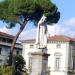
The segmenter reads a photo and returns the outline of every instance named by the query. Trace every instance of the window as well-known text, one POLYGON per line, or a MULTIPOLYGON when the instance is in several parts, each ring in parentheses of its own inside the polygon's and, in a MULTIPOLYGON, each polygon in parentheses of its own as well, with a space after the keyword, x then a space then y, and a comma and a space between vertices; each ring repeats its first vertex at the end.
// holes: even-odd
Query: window
POLYGON ((1 55, 2 48, 0 48, 0 53, 1 55))
POLYGON ((17 49, 16 54, 19 54, 19 51, 17 49))
POLYGON ((28 53, 28 57, 29 59, 28 64, 29 62, 28 66, 29 64, 29 71, 31 74, 32 70, 32 63, 33 59, 31 53, 28 53))
POLYGON ((59 70, 60 64, 60 58, 56 58, 55 61, 55 70, 59 70))
POLYGON ((9 43, 12 43, 14 41, 10 39, 7 39, 8 44, 9 43))
POLYGON ((0 59, 0 67, 2 64, 2 59, 0 59))
POLYGON ((57 52, 54 54, 55 58, 55 70, 59 70, 60 68, 60 59, 62 55, 60 52, 57 52))
POLYGON ((6 39, 4 38, 3 37, 2 42, 6 42, 6 39))
POLYGON ((0 64, 2 61, 2 59, 0 59, 0 64))
POLYGON ((73 70, 75 70, 75 57, 73 57, 73 70))
POLYGON ((61 48, 61 44, 57 44, 56 47, 57 48, 61 48))
POLYGON ((29 60, 29 71, 32 72, 32 57, 30 57, 29 60))
POLYGON ((34 45, 32 44, 31 43, 30 48, 34 48, 34 45))

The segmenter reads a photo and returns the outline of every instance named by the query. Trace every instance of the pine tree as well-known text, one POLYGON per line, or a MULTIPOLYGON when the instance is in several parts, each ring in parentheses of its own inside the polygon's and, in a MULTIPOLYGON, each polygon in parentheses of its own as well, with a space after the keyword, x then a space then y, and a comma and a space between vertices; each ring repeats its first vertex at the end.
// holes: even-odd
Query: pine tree
POLYGON ((26 25, 28 21, 32 21, 37 23, 42 16, 43 14, 47 17, 47 21, 45 21, 51 25, 53 23, 57 23, 60 17, 60 12, 58 10, 57 6, 50 1, 52 0, 5 0, 1 2, 0 3, 0 20, 2 20, 2 21, 7 23, 9 25, 6 27, 10 28, 14 27, 14 25, 15 27, 17 22, 20 26, 19 30, 15 36, 15 37, 12 44, 10 53, 10 57, 11 61, 10 65, 12 65, 13 57, 12 59, 13 55, 13 52, 15 45, 16 42, 21 32, 22 32, 26 25))

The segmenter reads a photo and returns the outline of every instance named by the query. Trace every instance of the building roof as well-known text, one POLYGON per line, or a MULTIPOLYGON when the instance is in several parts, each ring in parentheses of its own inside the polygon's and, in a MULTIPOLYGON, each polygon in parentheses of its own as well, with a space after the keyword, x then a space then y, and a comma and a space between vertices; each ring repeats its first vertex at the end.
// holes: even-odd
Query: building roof
MULTIPOLYGON (((48 38, 48 41, 54 41, 58 42, 59 41, 68 42, 72 41, 75 42, 75 38, 71 38, 71 37, 63 35, 57 35, 53 36, 49 36, 48 38)), ((20 41, 26 43, 35 42, 35 39, 28 39, 26 40, 25 40, 20 41)))
POLYGON ((63 41, 67 42, 74 41, 75 43, 75 38, 72 38, 68 36, 62 35, 54 35, 56 36, 52 36, 48 37, 48 40, 51 41, 63 41))
POLYGON ((0 32, 0 37, 8 38, 13 39, 15 37, 11 35, 3 32, 0 32))
MULTIPOLYGON (((11 46, 12 43, 15 36, 2 32, 0 32, 0 38, 6 38, 7 40, 7 38, 12 40, 12 42, 11 43, 7 42, 0 42, 0 45, 11 46)), ((21 43, 17 42, 15 45, 16 48, 18 48, 22 49, 22 47, 21 43)))

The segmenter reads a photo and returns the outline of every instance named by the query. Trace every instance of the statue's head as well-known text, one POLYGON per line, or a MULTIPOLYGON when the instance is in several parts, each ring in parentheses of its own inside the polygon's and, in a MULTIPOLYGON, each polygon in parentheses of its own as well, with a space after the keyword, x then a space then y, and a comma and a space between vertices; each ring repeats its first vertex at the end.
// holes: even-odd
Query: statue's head
POLYGON ((39 22, 37 23, 39 24, 43 24, 41 23, 45 22, 47 17, 44 15, 43 15, 39 22))

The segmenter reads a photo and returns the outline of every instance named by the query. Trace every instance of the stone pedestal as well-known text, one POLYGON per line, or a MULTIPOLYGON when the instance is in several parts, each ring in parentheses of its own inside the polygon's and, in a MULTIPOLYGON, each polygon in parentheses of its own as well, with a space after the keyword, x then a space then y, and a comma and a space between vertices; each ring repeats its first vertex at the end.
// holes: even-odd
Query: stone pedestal
POLYGON ((48 61, 48 57, 50 54, 45 53, 47 52, 42 52, 43 50, 40 51, 31 53, 29 53, 29 75, 47 75, 48 61))

